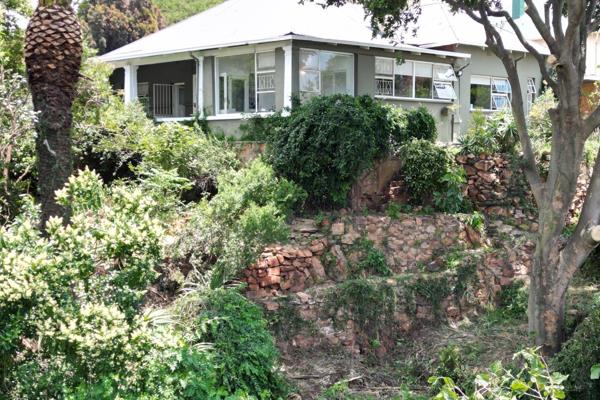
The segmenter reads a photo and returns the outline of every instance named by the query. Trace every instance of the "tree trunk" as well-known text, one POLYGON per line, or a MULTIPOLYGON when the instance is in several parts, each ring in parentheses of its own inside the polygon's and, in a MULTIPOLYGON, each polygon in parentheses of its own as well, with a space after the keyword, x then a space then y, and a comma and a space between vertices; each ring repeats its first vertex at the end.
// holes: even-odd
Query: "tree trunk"
POLYGON ((561 267, 558 258, 545 258, 541 250, 536 250, 533 265, 529 290, 528 318, 529 324, 529 331, 534 334, 535 345, 542 347, 542 352, 547 355, 552 355, 559 351, 565 337, 564 322, 567 285, 558 285, 554 279, 561 267))
MULTIPOLYGON (((72 172, 71 138, 70 134, 72 115, 69 102, 58 115, 49 115, 42 112, 39 118, 36 142, 38 177, 38 188, 41 206, 41 216, 40 223, 43 230, 47 221, 53 216, 63 217, 63 223, 68 222, 69 214, 68 209, 58 204, 55 200, 55 192, 64 186, 72 172)), ((34 103, 37 110, 45 110, 44 106, 36 101, 34 93, 34 103)))

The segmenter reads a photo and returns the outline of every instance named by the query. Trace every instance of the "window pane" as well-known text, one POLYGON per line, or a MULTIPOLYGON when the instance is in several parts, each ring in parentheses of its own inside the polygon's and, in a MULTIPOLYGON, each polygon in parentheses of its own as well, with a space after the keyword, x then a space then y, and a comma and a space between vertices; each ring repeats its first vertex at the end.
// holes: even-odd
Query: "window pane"
POLYGON ((221 111, 225 113, 255 112, 254 95, 254 79, 255 59, 254 54, 244 55, 224 57, 218 59, 218 70, 220 87, 219 88, 219 102, 221 111))
POLYGON ((432 82, 433 82, 432 78, 420 77, 415 77, 415 98, 432 98, 432 82))
POLYGON ((304 71, 300 70, 300 90, 306 92, 320 92, 320 77, 319 72, 315 71, 304 71))
POLYGON ((303 70, 309 69, 312 70, 318 70, 319 66, 319 57, 317 51, 305 50, 300 50, 300 69, 303 70))
POLYGON ((494 92, 505 93, 511 93, 511 88, 509 83, 507 79, 497 78, 495 78, 492 80, 494 92))
POLYGON ((275 93, 259 93, 258 96, 258 111, 261 112, 265 112, 274 111, 275 109, 275 93))
POLYGON ((438 99, 444 99, 451 100, 456 98, 456 95, 453 86, 451 82, 434 82, 434 87, 435 91, 433 96, 438 99))
POLYGON ((434 77, 436 80, 447 81, 456 81, 457 79, 455 75, 454 70, 451 65, 434 65, 434 77))
POLYGON ((393 80, 391 79, 386 79, 378 78, 374 81, 376 86, 375 93, 376 95, 387 96, 392 96, 394 95, 393 90, 393 80))
POLYGON ((375 60, 375 70, 377 75, 393 75, 394 71, 394 59, 388 58, 381 58, 377 57, 375 60))
POLYGON ((266 91, 275 90, 275 74, 273 73, 268 73, 266 74, 262 73, 257 76, 258 81, 257 83, 258 87, 258 91, 266 91))
POLYGON ((536 94, 537 93, 537 89, 536 87, 534 78, 528 78, 528 93, 536 94))
POLYGON ((257 66, 258 70, 271 70, 275 69, 275 52, 269 52, 265 53, 258 53, 257 56, 257 66))
POLYGON ((508 95, 504 94, 496 94, 492 95, 492 109, 496 110, 501 109, 508 108, 509 106, 509 100, 508 95))
POLYGON ((395 97, 413 97, 413 62, 408 61, 401 64, 399 63, 396 64, 395 77, 395 97))
POLYGON ((419 63, 415 63, 415 76, 420 77, 432 78, 432 64, 425 63, 421 63, 417 62, 419 63))
POLYGON ((354 59, 352 55, 340 54, 322 51, 319 58, 322 81, 322 95, 339 94, 353 94, 354 90, 354 78, 353 74, 354 70, 354 59))
POLYGON ((408 75, 412 76, 413 72, 413 65, 414 63, 410 61, 406 61, 402 63, 396 63, 396 68, 395 73, 401 75, 408 75))
POLYGON ((413 97, 413 80, 412 75, 395 75, 395 97, 413 97))
POLYGON ((489 84, 485 85, 472 83, 470 90, 470 99, 471 108, 475 108, 490 109, 491 88, 489 84))

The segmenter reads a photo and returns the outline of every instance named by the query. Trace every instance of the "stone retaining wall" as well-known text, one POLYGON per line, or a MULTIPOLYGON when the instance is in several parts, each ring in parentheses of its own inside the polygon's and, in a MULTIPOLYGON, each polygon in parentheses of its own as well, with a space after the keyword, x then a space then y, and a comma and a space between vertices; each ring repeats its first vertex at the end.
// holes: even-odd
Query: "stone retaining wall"
POLYGON ((294 222, 292 243, 286 246, 273 246, 265 249, 257 262, 244 271, 242 279, 247 283, 251 296, 260 297, 302 291, 306 287, 327 279, 339 281, 347 277, 350 264, 358 262, 364 254, 361 244, 365 239, 373 243, 374 248, 380 250, 385 257, 388 267, 395 273, 415 271, 420 267, 436 270, 436 259, 453 249, 461 249, 473 247, 482 240, 479 234, 462 222, 459 217, 444 214, 424 215, 401 214, 397 220, 386 216, 344 216, 333 220, 325 219, 320 227, 312 220, 301 219, 294 222))

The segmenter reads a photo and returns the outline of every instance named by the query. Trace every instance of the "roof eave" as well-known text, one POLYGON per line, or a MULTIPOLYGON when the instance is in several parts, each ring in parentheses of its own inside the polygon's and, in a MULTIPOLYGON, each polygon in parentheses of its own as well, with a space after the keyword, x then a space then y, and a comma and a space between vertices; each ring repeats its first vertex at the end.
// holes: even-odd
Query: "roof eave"
POLYGON ((97 58, 100 60, 115 65, 124 65, 131 60, 180 54, 224 48, 275 42, 289 40, 301 40, 354 46, 384 49, 397 51, 416 52, 443 57, 448 57, 466 59, 472 58, 470 54, 464 53, 445 51, 416 46, 388 45, 376 43, 338 40, 315 37, 290 33, 285 35, 272 38, 262 39, 215 45, 203 47, 182 48, 175 51, 160 51, 141 54, 130 53, 112 56, 110 52, 97 58))

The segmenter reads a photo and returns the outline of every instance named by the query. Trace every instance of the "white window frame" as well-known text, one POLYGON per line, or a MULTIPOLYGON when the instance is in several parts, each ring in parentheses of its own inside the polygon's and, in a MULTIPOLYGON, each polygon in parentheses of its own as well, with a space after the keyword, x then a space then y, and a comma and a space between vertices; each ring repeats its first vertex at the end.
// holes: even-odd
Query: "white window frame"
MULTIPOLYGON (((318 95, 322 95, 322 72, 320 66, 320 53, 327 53, 343 55, 352 57, 352 73, 351 82, 353 82, 352 86, 351 95, 355 97, 356 90, 354 82, 356 74, 355 67, 355 56, 353 53, 341 52, 326 50, 320 50, 308 48, 300 48, 300 53, 304 51, 307 52, 312 52, 317 54, 317 59, 319 64, 316 69, 301 69, 298 65, 298 78, 300 81, 300 75, 303 71, 307 72, 318 73, 318 90, 310 91, 306 90, 302 90, 301 85, 299 88, 299 93, 308 93, 318 95)), ((329 71, 332 72, 342 72, 341 71, 329 71)))
POLYGON ((455 75, 450 79, 442 79, 434 76, 435 66, 440 66, 452 68, 451 64, 429 62, 413 60, 404 60, 404 62, 412 62, 412 70, 411 74, 412 78, 412 91, 410 97, 402 96, 394 96, 396 75, 401 75, 396 73, 399 65, 395 58, 387 57, 375 57, 375 63, 378 59, 383 60, 393 60, 393 69, 391 75, 379 74, 376 72, 375 77, 375 81, 377 84, 377 80, 392 80, 392 95, 384 95, 375 93, 375 98, 388 99, 408 100, 413 101, 423 101, 442 102, 449 103, 455 101, 457 97, 454 87, 454 82, 458 80, 455 75), (431 97, 425 98, 416 97, 416 64, 424 64, 431 67, 431 76, 432 82, 431 93, 431 97), (436 98, 436 91, 435 87, 436 83, 447 85, 450 84, 452 89, 453 95, 452 99, 440 98, 436 98))
POLYGON ((535 78, 527 78, 527 112, 529 113, 537 96, 537 87, 535 83, 535 78))
MULTIPOLYGON (((215 77, 215 108, 217 116, 237 116, 243 114, 266 114, 258 111, 258 95, 265 93, 276 93, 277 87, 276 76, 274 76, 274 89, 265 90, 258 91, 258 76, 261 74, 276 74, 276 56, 275 49, 271 50, 265 50, 236 54, 217 56, 215 58, 215 69, 214 73, 215 77), (229 98, 229 89, 227 86, 228 73, 220 73, 219 64, 219 59, 234 56, 243 56, 246 55, 254 55, 254 99, 255 103, 254 111, 244 112, 228 112, 227 106, 229 98), (275 61, 274 69, 258 71, 258 54, 273 53, 275 61), (223 91, 223 103, 224 109, 221 108, 220 94, 221 88, 220 77, 223 77, 224 86, 223 91)), ((238 77, 245 81, 245 94, 244 98, 245 108, 249 108, 250 96, 250 87, 247 77, 238 77)))
MULTIPOLYGON (((479 78, 484 79, 489 82, 490 92, 489 107, 480 110, 487 112, 495 112, 510 108, 510 103, 512 96, 512 88, 510 82, 507 77, 492 76, 480 75, 471 75, 471 79, 469 83, 469 99, 470 97, 470 90, 473 83, 472 82, 473 78, 479 78), (505 99, 506 107, 498 108, 494 108, 495 100, 500 99, 500 98, 505 99), (508 90, 502 90, 501 86, 496 83, 500 81, 505 82, 508 90)), ((471 112, 477 109, 470 104, 471 112)))

